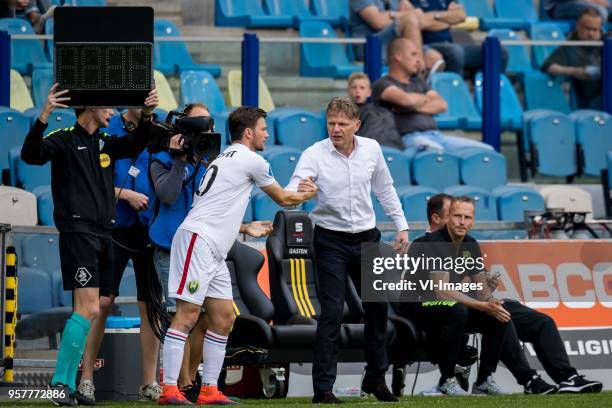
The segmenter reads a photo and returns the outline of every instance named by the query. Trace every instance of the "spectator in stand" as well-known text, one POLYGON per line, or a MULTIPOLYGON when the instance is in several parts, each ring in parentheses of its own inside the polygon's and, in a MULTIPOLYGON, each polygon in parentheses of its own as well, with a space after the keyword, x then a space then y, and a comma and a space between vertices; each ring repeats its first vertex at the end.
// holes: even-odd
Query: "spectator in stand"
POLYGON ((440 151, 456 149, 462 147, 478 147, 486 149, 493 149, 489 145, 465 138, 443 135, 438 129, 433 115, 441 113, 447 110, 447 102, 421 78, 417 76, 419 61, 419 54, 414 43, 406 39, 398 38, 391 43, 388 50, 389 74, 381 78, 374 83, 372 95, 373 101, 390 110, 394 115, 397 130, 401 134, 405 146, 414 150, 433 149, 440 151))
POLYGON ((594 10, 598 12, 604 21, 608 21, 612 5, 609 0, 540 0, 544 2, 544 7, 549 16, 553 19, 558 20, 575 20, 579 18, 585 10, 594 10))
MULTIPOLYGON (((483 53, 481 44, 464 44, 454 43, 449 29, 454 25, 465 21, 466 17, 465 8, 454 0, 410 0, 412 9, 419 10, 422 41, 425 47, 430 47, 442 54, 445 64, 445 70, 463 75, 464 68, 473 71, 482 70, 483 53)), ((504 50, 502 54, 502 64, 504 68, 507 61, 507 54, 504 50)))
MULTIPOLYGON (((602 109, 601 76, 601 48, 594 46, 568 47, 561 46, 550 55, 541 67, 542 71, 554 76, 567 76, 571 78, 573 88, 575 92, 577 109, 602 109)), ((575 32, 570 33, 568 40, 591 41, 599 41, 602 37, 602 17, 596 9, 585 8, 576 22, 575 32)))
POLYGON ((364 72, 355 72, 349 76, 348 83, 348 94, 360 108, 360 117, 361 125, 359 131, 361 136, 376 140, 379 144, 392 147, 403 150, 405 147, 400 135, 397 131, 392 113, 387 109, 380 106, 368 100, 371 95, 372 90, 369 78, 364 72))
POLYGON ((53 17, 53 13, 56 6, 50 4, 50 0, 0 0, 0 18, 13 18, 17 17, 25 19, 31 23, 35 32, 38 34, 44 33, 44 28, 46 20, 53 17))
MULTIPOLYGON (((421 20, 422 12, 413 8, 408 0, 349 0, 350 14, 349 22, 352 36, 357 37, 364 37, 369 34, 374 34, 380 39, 383 45, 383 62, 386 57, 386 48, 394 38, 407 38, 414 42, 425 65, 424 69, 440 69, 444 62, 441 54, 430 47, 423 48, 421 33, 421 20)), ((355 47, 355 51, 359 59, 363 59, 363 46, 355 47)))

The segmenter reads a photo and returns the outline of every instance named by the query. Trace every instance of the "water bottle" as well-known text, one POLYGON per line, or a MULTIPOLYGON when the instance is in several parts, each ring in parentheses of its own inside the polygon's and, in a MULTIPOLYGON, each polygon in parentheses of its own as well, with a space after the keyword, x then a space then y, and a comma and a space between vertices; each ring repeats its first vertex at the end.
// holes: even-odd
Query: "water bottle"
POLYGON ((340 387, 335 389, 334 394, 338 397, 361 397, 361 391, 360 387, 354 386, 350 386, 348 387, 340 387))

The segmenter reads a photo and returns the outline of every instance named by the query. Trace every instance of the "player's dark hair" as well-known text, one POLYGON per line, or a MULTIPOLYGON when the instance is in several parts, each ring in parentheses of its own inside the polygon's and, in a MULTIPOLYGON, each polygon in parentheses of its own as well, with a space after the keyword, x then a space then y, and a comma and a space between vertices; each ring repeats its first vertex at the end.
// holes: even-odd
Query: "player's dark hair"
POLYGON ((267 114, 264 110, 256 107, 239 107, 229 115, 228 124, 229 132, 231 137, 231 141, 234 142, 242 139, 243 134, 246 129, 251 129, 254 131, 257 123, 260 118, 266 118, 267 114))
POLYGON ((432 217, 435 213, 440 216, 443 209, 445 200, 451 201, 454 198, 450 195, 441 193, 433 196, 427 201, 427 218, 430 223, 432 221, 432 217))
POLYGON ((86 108, 75 108, 74 107, 75 115, 77 118, 83 113, 86 111, 86 108))

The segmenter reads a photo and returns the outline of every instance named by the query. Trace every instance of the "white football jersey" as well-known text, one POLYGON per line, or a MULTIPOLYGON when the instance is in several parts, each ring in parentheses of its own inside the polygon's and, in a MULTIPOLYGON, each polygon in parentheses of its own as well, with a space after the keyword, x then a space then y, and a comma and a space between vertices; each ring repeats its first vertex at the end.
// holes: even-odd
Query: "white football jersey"
POLYGON ((261 188, 271 185, 275 181, 269 164, 265 159, 242 144, 235 143, 223 151, 209 166, 195 194, 191 210, 179 228, 195 233, 207 241, 217 256, 224 259, 238 236, 240 228, 254 184, 261 188))

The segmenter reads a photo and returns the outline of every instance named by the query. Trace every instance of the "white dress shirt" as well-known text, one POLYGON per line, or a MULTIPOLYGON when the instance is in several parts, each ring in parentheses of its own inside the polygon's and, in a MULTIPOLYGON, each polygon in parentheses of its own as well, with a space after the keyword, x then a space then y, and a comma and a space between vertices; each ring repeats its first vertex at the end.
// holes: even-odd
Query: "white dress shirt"
POLYGON ((295 192, 301 179, 312 176, 318 188, 316 197, 317 203, 310 216, 315 224, 326 229, 344 232, 357 233, 371 229, 377 225, 372 203, 371 192, 375 194, 387 215, 392 219, 398 231, 409 229, 408 225, 380 146, 377 141, 355 135, 355 148, 348 157, 338 152, 329 138, 315 143, 303 152, 297 164, 296 168, 286 189, 295 192))

